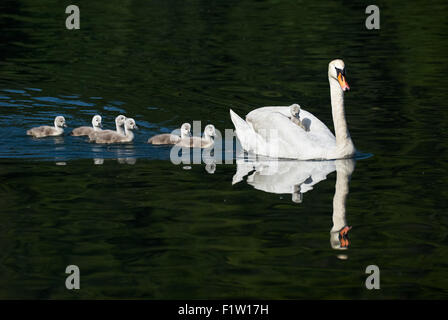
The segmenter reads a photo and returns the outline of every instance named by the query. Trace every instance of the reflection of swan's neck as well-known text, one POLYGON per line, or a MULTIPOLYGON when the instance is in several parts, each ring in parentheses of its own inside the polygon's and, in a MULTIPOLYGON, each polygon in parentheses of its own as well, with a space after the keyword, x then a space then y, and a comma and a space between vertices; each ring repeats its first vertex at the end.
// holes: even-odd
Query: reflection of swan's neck
POLYGON ((341 230, 346 224, 346 201, 349 191, 349 183, 350 175, 344 170, 337 170, 336 177, 335 193, 333 200, 333 226, 330 232, 335 232, 341 230))
POLYGON ((332 114, 336 139, 337 146, 343 146, 347 144, 353 145, 348 128, 345 116, 344 99, 344 94, 337 80, 329 76, 331 98, 332 114))
POLYGON ((333 200, 333 214, 332 218, 333 222, 333 226, 330 232, 330 242, 333 249, 347 249, 347 245, 349 244, 348 239, 341 243, 340 232, 346 227, 348 228, 345 232, 346 235, 349 229, 350 230, 347 225, 346 218, 346 202, 349 191, 349 182, 355 166, 355 161, 352 159, 348 159, 344 160, 336 160, 336 179, 335 192, 333 200))

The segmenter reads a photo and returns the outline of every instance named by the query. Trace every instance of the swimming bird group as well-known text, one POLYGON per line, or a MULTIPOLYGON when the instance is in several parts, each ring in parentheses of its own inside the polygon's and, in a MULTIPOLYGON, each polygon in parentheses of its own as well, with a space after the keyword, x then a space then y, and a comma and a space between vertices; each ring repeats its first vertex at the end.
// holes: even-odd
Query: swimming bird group
MULTIPOLYGON (((241 118, 230 109, 230 116, 235 128, 235 132, 244 150, 260 155, 272 157, 305 160, 325 160, 350 158, 355 155, 356 150, 350 135, 345 115, 344 92, 350 89, 346 79, 345 64, 340 58, 330 62, 328 66, 328 76, 330 88, 331 104, 335 133, 334 135, 327 126, 310 112, 304 110, 297 104, 284 107, 280 106, 259 108, 248 113, 245 120, 241 118), (271 136, 271 131, 275 131, 275 137, 271 136)), ((76 136, 87 135, 92 142, 101 143, 116 143, 131 142, 134 137, 132 130, 137 129, 134 119, 125 117, 121 115, 116 118, 116 130, 101 130, 101 117, 97 115, 92 118, 92 127, 81 127, 73 130, 72 135, 76 136)), ((168 134, 162 134, 151 137, 147 142, 156 145, 175 145, 183 147, 206 148, 213 146, 216 133, 213 125, 206 126, 202 137, 192 137, 190 133, 191 127, 190 123, 184 123, 180 129, 180 135, 168 134)), ((64 117, 58 115, 54 122, 54 127, 46 126, 39 127, 28 130, 27 134, 39 138, 49 136, 62 135, 66 126, 64 117)))
MULTIPOLYGON (((138 128, 134 119, 126 117, 122 115, 117 116, 115 120, 116 130, 102 130, 102 117, 96 114, 92 119, 92 126, 84 126, 76 128, 71 132, 71 136, 88 136, 90 142, 102 144, 123 143, 132 142, 134 138, 133 130, 137 130, 138 128)), ((209 123, 205 128, 203 137, 199 137, 191 136, 191 125, 185 122, 181 127, 181 132, 180 136, 172 134, 159 134, 148 139, 148 144, 161 145, 177 145, 181 147, 206 148, 213 146, 214 142, 213 138, 216 134, 215 127, 209 123)), ((64 116, 57 116, 54 121, 54 126, 42 126, 33 128, 27 131, 27 135, 39 138, 63 135, 64 131, 63 127, 67 127, 64 116)))

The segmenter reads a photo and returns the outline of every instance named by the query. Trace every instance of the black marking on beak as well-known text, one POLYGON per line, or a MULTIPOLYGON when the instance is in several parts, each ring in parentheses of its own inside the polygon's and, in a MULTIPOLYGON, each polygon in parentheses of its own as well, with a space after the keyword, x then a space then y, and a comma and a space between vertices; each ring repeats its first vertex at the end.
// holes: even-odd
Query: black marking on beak
POLYGON ((341 69, 340 69, 336 67, 335 68, 337 73, 337 77, 339 74, 343 74, 341 75, 344 76, 345 79, 345 68, 341 69))

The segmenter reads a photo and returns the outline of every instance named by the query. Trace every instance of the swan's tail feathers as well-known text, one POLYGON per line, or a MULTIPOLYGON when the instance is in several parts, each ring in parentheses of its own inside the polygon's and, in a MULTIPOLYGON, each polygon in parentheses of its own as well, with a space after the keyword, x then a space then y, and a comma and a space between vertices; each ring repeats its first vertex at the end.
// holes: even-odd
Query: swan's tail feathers
POLYGON ((247 151, 253 150, 254 147, 252 142, 256 141, 256 134, 246 121, 237 115, 234 111, 230 109, 230 113, 231 119, 235 127, 235 133, 239 140, 243 149, 247 151))
POLYGON ((246 122, 240 117, 231 109, 230 108, 230 113, 231 119, 234 125, 236 130, 243 130, 250 129, 250 128, 246 122))

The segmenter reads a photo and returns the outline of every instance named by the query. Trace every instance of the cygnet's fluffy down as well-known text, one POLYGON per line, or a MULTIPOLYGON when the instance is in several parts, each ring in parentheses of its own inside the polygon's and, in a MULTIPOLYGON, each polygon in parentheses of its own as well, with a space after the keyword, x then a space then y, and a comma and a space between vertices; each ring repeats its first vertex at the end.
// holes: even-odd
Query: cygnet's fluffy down
POLYGON ((87 136, 92 133, 95 132, 101 131, 102 123, 102 119, 100 115, 95 115, 92 119, 92 127, 83 126, 74 129, 71 134, 73 136, 87 136))
POLYGON ((93 142, 103 144, 121 143, 132 142, 134 138, 133 130, 138 128, 136 124, 134 119, 128 117, 125 122, 125 135, 113 131, 109 132, 99 132, 95 134, 94 140, 90 140, 93 142))
POLYGON ((205 127, 203 137, 190 137, 182 139, 177 143, 176 142, 176 146, 190 148, 208 148, 213 146, 214 145, 214 141, 212 137, 216 136, 216 134, 215 127, 210 124, 205 127))
POLYGON ((161 134, 151 137, 148 141, 149 144, 159 145, 163 145, 167 144, 170 145, 178 143, 181 139, 189 138, 190 134, 191 126, 189 123, 183 123, 180 129, 181 134, 180 136, 173 134, 161 134))
POLYGON ((27 131, 27 135, 34 136, 32 137, 39 138, 51 136, 59 136, 63 134, 64 132, 64 127, 67 127, 65 119, 63 116, 57 116, 54 121, 54 126, 45 126, 35 127, 27 131))
POLYGON ((90 141, 95 141, 98 134, 99 135, 103 135, 116 133, 120 134, 125 135, 125 132, 123 128, 126 120, 126 116, 120 115, 115 118, 116 130, 106 130, 94 131, 88 134, 90 141))
POLYGON ((291 115, 290 119, 293 123, 297 125, 306 131, 307 131, 306 127, 305 127, 300 118, 300 107, 298 104, 294 104, 290 106, 290 109, 291 115))

